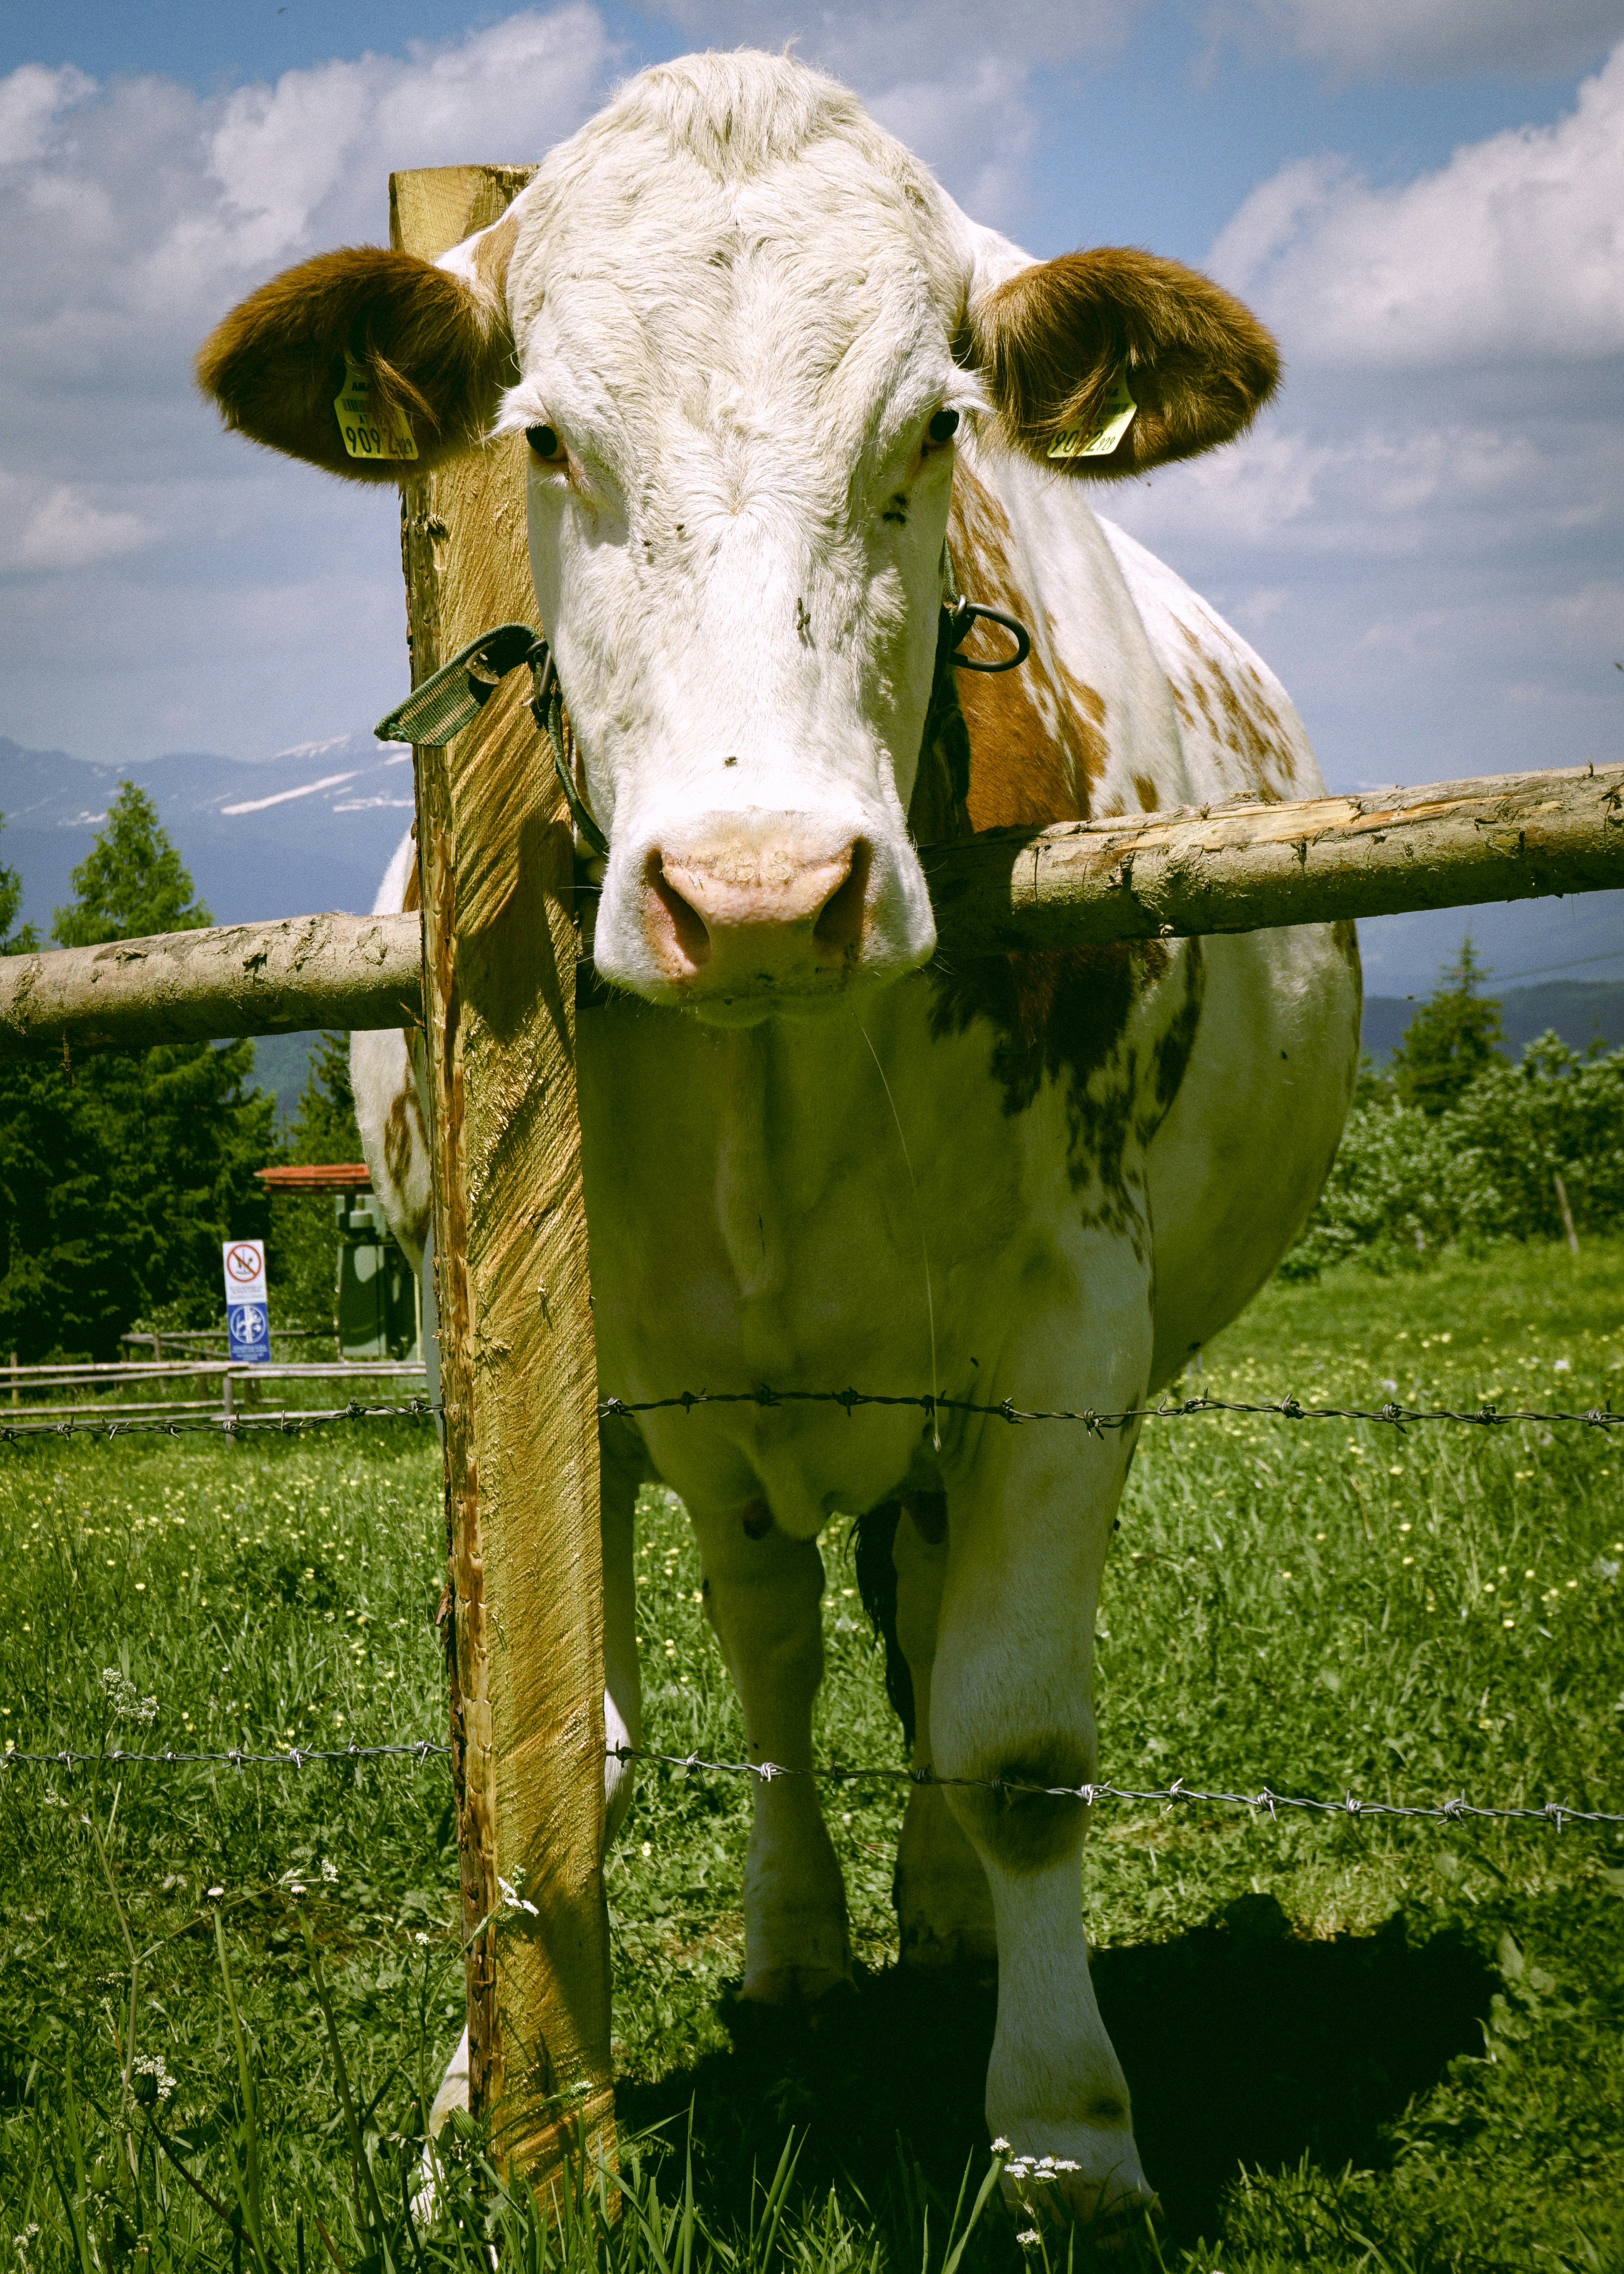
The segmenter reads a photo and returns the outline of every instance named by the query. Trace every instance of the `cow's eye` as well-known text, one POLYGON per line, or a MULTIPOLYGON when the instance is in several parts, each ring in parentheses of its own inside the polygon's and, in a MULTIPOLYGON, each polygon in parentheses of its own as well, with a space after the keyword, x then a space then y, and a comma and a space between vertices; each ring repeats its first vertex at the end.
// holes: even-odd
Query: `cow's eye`
POLYGON ((549 462, 558 460, 561 456, 561 447, 556 431, 549 425, 541 425, 526 429, 526 438, 530 449, 538 460, 549 462))
POLYGON ((959 423, 959 412, 952 409, 944 409, 934 415, 929 424, 928 433, 931 443, 944 445, 952 437, 959 423))

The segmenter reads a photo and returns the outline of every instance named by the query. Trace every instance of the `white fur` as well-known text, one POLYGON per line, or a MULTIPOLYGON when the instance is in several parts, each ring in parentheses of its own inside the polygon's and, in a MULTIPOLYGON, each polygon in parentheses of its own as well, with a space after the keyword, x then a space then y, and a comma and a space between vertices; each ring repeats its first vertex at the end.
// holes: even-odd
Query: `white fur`
MULTIPOLYGON (((784 58, 714 55, 647 72, 544 165, 523 197, 507 291, 523 368, 503 425, 553 425, 568 446, 568 472, 531 472, 531 561, 598 815, 613 842, 595 940, 598 966, 627 991, 580 1020, 578 1073, 602 1388, 630 1400, 758 1383, 918 1392, 932 1380, 921 1237, 929 1257, 938 1386, 991 1401, 1115 1409, 1154 1391, 1266 1278, 1311 1203, 1339 1133, 1357 1050, 1357 980, 1327 932, 1309 930, 1174 945, 1145 980, 1115 1050, 1075 1093, 1063 1073, 1011 1111, 986 1019, 941 1027, 929 902, 905 820, 929 684, 953 450, 918 462, 921 429, 938 406, 962 409, 961 448, 1002 509, 1049 684, 1076 676, 1103 702, 1108 757, 1095 810, 1220 797, 1249 784, 1207 695, 1223 681, 1270 708, 1274 767, 1291 795, 1321 787, 1300 721, 1251 651, 1174 576, 1090 513, 1084 491, 977 438, 978 382, 951 355, 969 300, 1026 257, 966 217, 845 92, 784 58), (861 954, 808 1019, 776 980, 685 1018, 648 930, 647 864, 731 845, 791 863, 852 835, 874 846, 876 882, 861 954), (1163 1114, 1150 1071, 1200 974, 1206 995, 1183 1086, 1163 1114), (1075 1152, 1077 1111, 1124 1108, 1120 1158, 1075 1152), (902 488, 906 525, 883 518, 902 488)), ((1132 1439, 953 1416, 936 1450, 916 1410, 741 1406, 659 1416, 605 1437, 608 1726, 636 1737, 629 1514, 645 1460, 688 1503, 705 1558, 710 1616, 738 1688, 751 1757, 806 1766, 821 1664, 819 1532, 834 1514, 868 1510, 905 1486, 946 1495, 948 1540, 927 1554, 903 1518, 898 1549, 903 1639, 921 1711, 918 1758, 949 1778, 1058 1760, 1094 1773, 1093 1619, 1132 1439), (751 1540, 741 1515, 764 1501, 775 1528, 751 1540)), ((1001 1989, 987 2114, 1019 2150, 1078 2164, 1058 2191, 1081 2214, 1146 2196, 1120 2069, 1094 2007, 1080 1914, 1080 1816, 1049 1856, 1023 1859, 968 1789, 917 1795, 903 1836, 901 1908, 914 1955, 985 1957, 995 1934, 1001 1989)), ((840 1878, 813 1788, 788 1779, 757 1791, 747 1875, 747 1996, 816 1995, 850 1967, 840 1878)), ((357 1039, 356 1088, 370 1154, 404 1054, 357 1039)), ((616 1814, 630 1788, 611 1766, 616 1814)))

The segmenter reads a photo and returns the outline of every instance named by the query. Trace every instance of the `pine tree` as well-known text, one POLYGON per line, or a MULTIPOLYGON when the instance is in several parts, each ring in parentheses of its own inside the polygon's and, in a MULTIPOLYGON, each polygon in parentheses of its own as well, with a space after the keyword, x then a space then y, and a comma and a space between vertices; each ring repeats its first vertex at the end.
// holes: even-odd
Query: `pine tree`
MULTIPOLYGON (((117 1356, 119 1335, 139 1315, 159 1313, 176 1325, 212 1323, 222 1309, 220 1250, 224 1239, 264 1233, 268 1206, 251 1171, 274 1157, 274 1100, 252 1089, 252 1044, 242 1040, 219 1048, 202 1043, 90 1054, 69 1062, 29 1061, 0 1068, 0 1346, 39 1359, 61 1353, 117 1356)), ((56 911, 52 935, 64 946, 199 926, 211 920, 150 801, 135 785, 124 785, 92 851, 72 873, 75 902, 56 911)), ((14 922, 19 899, 0 884, 0 915, 14 922)))
POLYGON ((1442 983, 1411 1020, 1394 1057, 1391 1069, 1398 1101, 1434 1117, 1455 1105, 1477 1077, 1491 1066, 1506 1063, 1500 1002, 1477 992, 1487 974, 1467 935, 1456 962, 1440 973, 1442 983))
POLYGON ((51 936, 64 947, 99 945, 108 941, 206 927, 214 921, 207 906, 194 899, 192 879, 178 852, 161 824, 154 802, 136 783, 126 781, 110 805, 104 827, 86 859, 71 872, 75 902, 56 911, 51 936))

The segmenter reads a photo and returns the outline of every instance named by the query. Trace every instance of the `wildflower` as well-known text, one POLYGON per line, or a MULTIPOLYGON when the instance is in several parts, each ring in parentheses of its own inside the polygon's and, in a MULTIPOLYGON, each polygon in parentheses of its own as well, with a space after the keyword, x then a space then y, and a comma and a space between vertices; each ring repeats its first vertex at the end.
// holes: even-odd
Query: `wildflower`
POLYGON ((176 2091, 176 2080, 168 2070, 161 2054, 138 2055, 132 2065, 132 2074, 136 2081, 133 2089, 137 2100, 144 2105, 164 2105, 176 2091))
POLYGON ((321 1864, 321 1874, 324 1881, 335 1882, 339 1877, 337 1867, 327 1858, 324 1858, 321 1864))
POLYGON ((156 1718, 159 1702, 155 1697, 142 1698, 134 1683, 116 1667, 102 1669, 99 1680, 110 1711, 117 1719, 148 1725, 156 1718))
POLYGON ((992 2143, 992 2152, 997 2156, 1007 2157, 1012 2153, 1011 2144, 1007 2138, 999 2135, 992 2143))
POLYGON ((1016 2239, 1020 2245, 1027 2247, 1036 2246, 1041 2239, 1038 2231, 1034 2228, 1030 2228, 1019 2233, 1016 2239))

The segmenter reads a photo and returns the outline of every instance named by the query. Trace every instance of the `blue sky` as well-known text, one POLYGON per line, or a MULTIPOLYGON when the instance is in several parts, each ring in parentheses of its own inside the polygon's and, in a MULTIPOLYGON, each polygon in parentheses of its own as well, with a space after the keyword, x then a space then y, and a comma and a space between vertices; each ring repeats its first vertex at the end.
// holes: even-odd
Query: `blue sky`
MULTIPOLYGON (((403 619, 393 507, 229 441, 189 388, 189 355, 217 314, 264 275, 323 245, 383 236, 391 166, 536 156, 640 64, 697 45, 786 41, 849 80, 970 208, 1044 255, 1081 243, 1136 242, 1212 268, 1276 326, 1288 358, 1287 387, 1246 442, 1101 501, 1210 596, 1266 653, 1299 703, 1334 785, 1410 780, 1624 756, 1624 0, 895 0, 802 7, 789 0, 673 0, 642 10, 577 0, 520 11, 363 0, 345 5, 59 0, 51 11, 0 5, 0 196, 9 254, 0 419, 0 735, 115 762, 186 748, 253 757, 365 727, 403 687, 403 619)), ((1613 899, 1517 916, 1504 941, 1530 964, 1624 945, 1613 899)))

